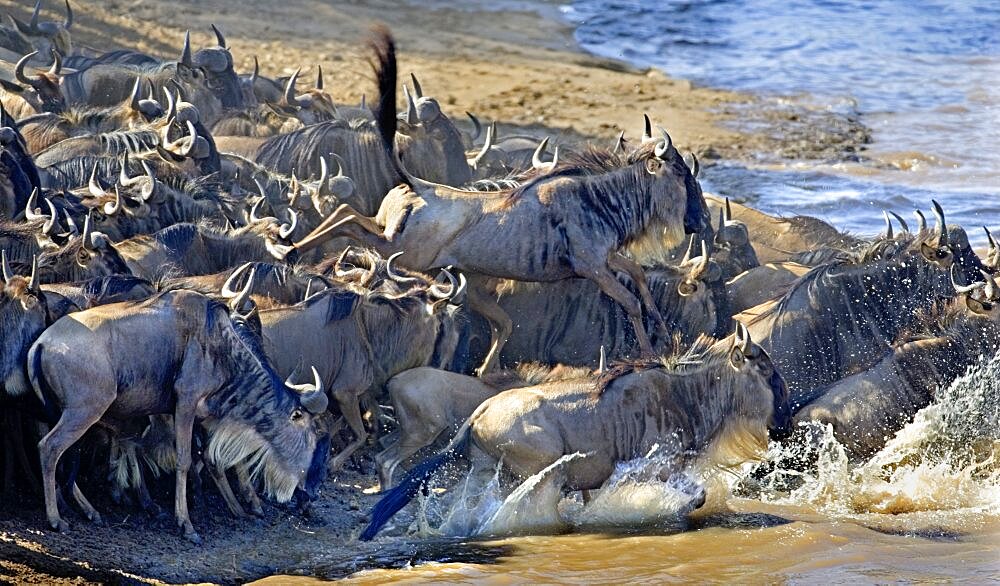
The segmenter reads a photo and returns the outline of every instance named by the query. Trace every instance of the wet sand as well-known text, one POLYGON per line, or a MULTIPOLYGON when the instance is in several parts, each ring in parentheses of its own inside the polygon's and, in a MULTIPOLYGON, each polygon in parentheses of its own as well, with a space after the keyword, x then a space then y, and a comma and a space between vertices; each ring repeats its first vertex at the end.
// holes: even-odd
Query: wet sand
MULTIPOLYGON (((328 90, 341 102, 356 103, 373 89, 362 40, 372 22, 385 21, 397 35, 401 73, 417 72, 426 93, 437 97, 448 114, 461 119, 470 110, 484 121, 499 120, 501 135, 519 132, 609 144, 622 128, 635 140, 641 130, 643 112, 668 129, 679 148, 697 152, 705 161, 716 157, 751 160, 761 153, 779 152, 797 158, 836 160, 853 157, 866 140, 866 130, 858 121, 821 112, 759 108, 753 96, 699 87, 652 70, 637 70, 623 63, 591 57, 579 51, 566 24, 533 12, 461 10, 383 0, 330 4, 316 0, 175 2, 139 0, 75 3, 74 43, 97 49, 133 48, 172 58, 179 54, 185 28, 191 28, 193 48, 215 42, 208 25, 215 22, 225 33, 240 71, 248 71, 256 54, 266 75, 285 75, 304 65, 306 80, 314 78, 316 64, 322 64, 328 90), (756 133, 737 132, 731 123, 751 113, 765 122, 756 133)), ((304 518, 288 508, 268 505, 263 520, 243 521, 232 518, 210 488, 203 500, 192 503, 192 517, 206 544, 197 547, 183 540, 169 516, 153 521, 134 508, 118 506, 96 494, 90 495, 106 518, 106 527, 94 527, 75 513, 66 514, 74 532, 65 536, 48 531, 39 497, 32 495, 3 495, 0 518, 0 580, 43 583, 126 582, 241 582, 276 574, 310 572, 322 556, 331 577, 420 557, 417 544, 399 544, 392 550, 353 541, 376 497, 360 492, 375 481, 367 459, 357 467, 328 481, 311 517, 304 518)), ((0 10, 27 19, 28 3, 3 0, 0 10)), ((167 512, 173 510, 169 478, 157 501, 167 512)))

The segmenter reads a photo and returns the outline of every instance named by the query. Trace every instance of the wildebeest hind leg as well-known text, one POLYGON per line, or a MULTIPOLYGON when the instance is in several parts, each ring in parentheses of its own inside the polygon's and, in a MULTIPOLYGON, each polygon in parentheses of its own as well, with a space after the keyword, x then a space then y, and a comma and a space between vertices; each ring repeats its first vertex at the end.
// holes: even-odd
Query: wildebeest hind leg
POLYGON ((68 531, 69 525, 60 517, 57 501, 56 470, 59 461, 63 454, 71 447, 96 423, 111 404, 109 400, 96 409, 88 408, 70 408, 63 411, 59 420, 49 433, 39 443, 39 450, 47 518, 52 528, 64 532, 68 531))
POLYGON ((480 367, 476 369, 476 376, 480 377, 489 372, 499 359, 500 352, 510 336, 513 327, 511 318, 495 300, 481 291, 478 286, 469 287, 468 296, 471 311, 481 314, 489 323, 491 330, 491 337, 490 348, 480 367))
POLYGON ((605 266, 587 268, 575 267, 578 275, 596 283, 602 291, 620 305, 627 314, 635 332, 642 353, 646 356, 653 356, 653 350, 643 322, 640 302, 625 286, 621 284, 611 270, 605 266))
POLYGON ((359 396, 351 390, 339 390, 333 393, 344 418, 357 438, 343 449, 332 461, 330 467, 330 471, 338 471, 350 456, 366 442, 367 436, 360 410, 359 396))
POLYGON ((630 277, 637 286, 640 296, 648 314, 652 317, 659 331, 660 335, 666 337, 669 333, 665 323, 648 287, 648 282, 643 268, 636 262, 623 256, 619 253, 615 252, 609 256, 608 265, 613 270, 624 272, 630 277))

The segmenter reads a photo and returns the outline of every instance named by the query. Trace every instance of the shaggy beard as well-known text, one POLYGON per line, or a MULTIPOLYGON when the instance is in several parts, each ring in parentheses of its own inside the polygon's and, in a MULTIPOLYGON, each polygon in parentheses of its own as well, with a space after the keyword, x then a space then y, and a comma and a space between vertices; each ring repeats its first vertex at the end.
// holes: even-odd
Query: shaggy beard
POLYGON ((242 464, 249 470, 251 480, 255 482, 262 476, 264 489, 267 495, 279 502, 286 502, 290 500, 299 484, 299 476, 288 472, 281 466, 267 441, 252 427, 236 423, 224 423, 213 432, 205 454, 206 459, 223 470, 242 464))
POLYGON ((731 469, 750 461, 760 461, 766 452, 768 443, 768 435, 766 424, 760 421, 741 418, 734 418, 725 422, 722 429, 711 442, 702 460, 704 464, 716 468, 731 469))
POLYGON ((673 224, 666 225, 655 221, 645 232, 626 246, 625 250, 628 256, 643 266, 664 265, 673 265, 679 262, 679 258, 672 258, 671 254, 678 245, 685 241, 685 236, 683 224, 673 224))

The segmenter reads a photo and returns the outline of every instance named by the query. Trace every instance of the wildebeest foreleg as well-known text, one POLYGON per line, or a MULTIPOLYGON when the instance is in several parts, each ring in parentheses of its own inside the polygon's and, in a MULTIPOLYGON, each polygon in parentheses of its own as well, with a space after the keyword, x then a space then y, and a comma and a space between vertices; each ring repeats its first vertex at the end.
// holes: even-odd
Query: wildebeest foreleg
POLYGON ((368 435, 363 422, 360 409, 360 396, 352 389, 339 389, 333 393, 343 416, 357 438, 347 446, 332 460, 330 467, 331 472, 339 470, 350 456, 366 442, 368 435))
POLYGON ((247 467, 243 463, 236 465, 236 472, 239 490, 244 499, 248 502, 253 514, 259 517, 263 517, 264 513, 262 503, 254 489, 247 467))
POLYGON ((574 266, 578 275, 594 282, 598 285, 602 292, 610 297, 621 306, 628 316, 635 332, 642 353, 647 356, 653 356, 653 350, 643 322, 640 302, 616 277, 614 273, 606 266, 588 266, 574 266))
POLYGON ((513 325, 510 317, 494 299, 479 289, 478 285, 470 288, 467 293, 470 309, 484 317, 489 322, 491 330, 490 348, 482 364, 476 371, 476 375, 481 377, 491 369, 499 359, 500 352, 511 334, 513 325))
POLYGON ((665 337, 669 335, 666 325, 649 289, 645 272, 639 264, 617 252, 609 254, 608 265, 612 270, 624 272, 630 277, 637 286, 640 296, 648 314, 652 317, 659 331, 660 335, 665 337))
POLYGON ((196 533, 190 520, 186 493, 187 489, 187 477, 192 461, 192 439, 195 420, 194 406, 185 404, 179 401, 176 407, 174 420, 177 461, 175 489, 175 515, 178 526, 183 528, 185 538, 195 543, 201 543, 201 537, 196 533))
POLYGON ((249 516, 240 504, 232 490, 225 471, 212 463, 206 461, 206 467, 231 513, 236 517, 241 518, 247 518, 249 516))
POLYGON ((68 524, 60 517, 57 500, 56 469, 61 456, 80 439, 101 417, 113 401, 114 393, 109 393, 104 396, 99 395, 93 398, 99 404, 82 408, 69 408, 63 411, 59 420, 49 433, 39 443, 39 450, 47 518, 52 528, 64 533, 69 530, 68 524))

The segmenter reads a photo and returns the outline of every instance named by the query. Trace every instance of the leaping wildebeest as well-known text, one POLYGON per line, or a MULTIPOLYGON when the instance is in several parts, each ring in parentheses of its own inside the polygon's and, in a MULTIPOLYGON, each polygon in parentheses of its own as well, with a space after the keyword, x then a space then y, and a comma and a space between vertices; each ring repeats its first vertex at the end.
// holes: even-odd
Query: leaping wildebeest
MULTIPOLYGON (((265 489, 280 501, 287 501, 306 476, 317 442, 313 416, 326 410, 327 400, 322 388, 284 383, 272 369, 258 338, 239 310, 249 291, 245 290, 233 300, 232 314, 224 304, 192 291, 170 291, 143 302, 107 305, 68 315, 49 327, 28 352, 28 377, 36 393, 46 405, 61 412, 54 426, 39 444, 47 518, 52 527, 64 532, 69 528, 58 512, 55 471, 60 458, 98 422, 112 426, 154 414, 173 414, 177 456, 175 506, 176 521, 188 539, 201 541, 190 521, 186 494, 188 472, 192 459, 192 435, 195 421, 209 422, 213 431, 206 451, 211 461, 222 468, 244 461, 263 478, 265 489)), ((100 521, 100 515, 77 493, 77 501, 91 520, 100 521)))
MULTIPOLYGON (((548 477, 565 491, 599 489, 615 470, 616 464, 646 455, 652 448, 676 438, 680 448, 661 474, 682 471, 686 464, 703 458, 717 464, 735 465, 761 454, 771 434, 778 440, 790 434, 791 422, 787 390, 765 351, 752 342, 745 327, 738 324, 736 333, 706 348, 703 344, 672 360, 613 365, 604 376, 552 383, 506 391, 489 399, 476 409, 446 448, 410 471, 398 486, 387 492, 374 508, 370 524, 360 537, 367 541, 426 484, 432 473, 467 450, 474 484, 490 481, 499 466, 521 481, 542 471, 566 455, 585 454, 565 465, 564 474, 548 477)), ((536 528, 548 529, 559 520, 554 503, 539 503, 536 528)))
MULTIPOLYGON (((593 150, 553 169, 542 171, 519 187, 498 192, 469 191, 424 181, 408 174, 393 151, 396 122, 394 101, 396 71, 394 42, 386 29, 379 29, 373 42, 380 91, 379 124, 383 144, 407 182, 388 192, 375 217, 365 217, 345 203, 294 248, 305 251, 341 232, 387 255, 395 251, 406 251, 400 263, 412 269, 425 271, 450 265, 473 274, 535 282, 551 282, 573 277, 589 278, 626 311, 644 352, 652 355, 652 347, 643 325, 642 306, 662 325, 640 266, 617 252, 631 243, 668 231, 679 242, 681 232, 700 233, 709 222, 701 188, 664 130, 660 140, 649 140, 627 155, 593 150), (626 272, 639 287, 643 304, 616 278, 615 271, 626 272)), ((470 288, 470 306, 492 322, 491 348, 480 371, 490 368, 510 331, 510 318, 492 300, 470 288)))

